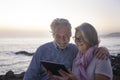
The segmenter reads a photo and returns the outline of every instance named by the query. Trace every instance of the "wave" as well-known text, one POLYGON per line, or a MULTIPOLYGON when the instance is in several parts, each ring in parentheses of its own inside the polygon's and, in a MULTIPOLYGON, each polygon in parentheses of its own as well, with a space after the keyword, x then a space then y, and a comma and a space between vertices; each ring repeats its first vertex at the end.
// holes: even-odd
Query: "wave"
MULTIPOLYGON (((13 63, 10 63, 9 61, 9 64, 7 60, 6 63, 4 62, 0 64, 0 67, 4 66, 8 66, 12 65, 13 66, 18 64, 21 65, 19 64, 24 64, 29 62, 29 60, 25 60, 27 61, 17 61, 13 63)), ((0 61, 1 61, 1 60, 0 59, 0 61)))
POLYGON ((35 53, 33 52, 21 51, 13 52, 15 51, 0 51, 0 55, 5 55, 3 54, 12 55, 20 55, 31 56, 35 53))

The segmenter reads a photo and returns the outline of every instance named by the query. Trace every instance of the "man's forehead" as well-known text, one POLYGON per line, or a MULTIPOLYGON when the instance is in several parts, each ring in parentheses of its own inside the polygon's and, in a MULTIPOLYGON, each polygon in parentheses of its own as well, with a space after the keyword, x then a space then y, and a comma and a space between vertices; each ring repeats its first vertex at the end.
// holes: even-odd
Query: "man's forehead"
POLYGON ((65 28, 62 27, 60 28, 56 28, 54 31, 54 33, 58 33, 62 34, 63 33, 67 33, 68 34, 69 33, 69 29, 64 27, 65 28))

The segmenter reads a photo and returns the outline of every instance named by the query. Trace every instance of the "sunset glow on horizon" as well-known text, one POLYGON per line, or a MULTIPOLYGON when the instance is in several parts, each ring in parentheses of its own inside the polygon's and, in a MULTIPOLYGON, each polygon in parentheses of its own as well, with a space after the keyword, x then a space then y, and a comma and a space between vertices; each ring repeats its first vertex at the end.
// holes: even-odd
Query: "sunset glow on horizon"
POLYGON ((65 18, 69 20, 73 28, 73 29, 77 26, 84 22, 88 22, 92 24, 97 30, 99 33, 100 34, 115 32, 120 32, 120 8, 120 0, 0 0, 0 34, 6 33, 9 31, 17 31, 13 33, 16 33, 20 31, 23 32, 32 32, 32 31, 37 33, 38 31, 42 32, 49 31, 45 33, 47 34, 50 30, 50 24, 54 18, 65 18))

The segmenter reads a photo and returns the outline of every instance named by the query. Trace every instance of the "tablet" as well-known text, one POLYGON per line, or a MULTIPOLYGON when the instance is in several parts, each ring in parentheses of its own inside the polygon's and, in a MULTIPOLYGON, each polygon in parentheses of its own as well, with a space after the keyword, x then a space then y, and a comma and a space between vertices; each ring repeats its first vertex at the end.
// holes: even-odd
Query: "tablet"
POLYGON ((53 62, 45 61, 41 61, 41 63, 47 70, 51 71, 53 75, 61 76, 58 71, 61 69, 69 73, 66 67, 62 64, 55 63, 53 62))

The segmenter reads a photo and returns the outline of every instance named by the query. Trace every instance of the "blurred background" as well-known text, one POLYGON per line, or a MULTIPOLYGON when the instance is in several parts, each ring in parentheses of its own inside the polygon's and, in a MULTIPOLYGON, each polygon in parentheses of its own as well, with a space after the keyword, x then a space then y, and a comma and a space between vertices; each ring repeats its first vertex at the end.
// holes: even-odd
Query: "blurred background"
MULTIPOLYGON (((96 29, 99 35, 100 39, 100 46, 104 46, 108 48, 110 52, 111 55, 116 55, 120 53, 120 21, 120 0, 0 0, 0 75, 6 73, 7 71, 12 70, 16 73, 20 73, 21 72, 26 71, 32 57, 33 56, 22 55, 24 54, 18 55, 14 53, 21 51, 26 51, 30 53, 34 53, 39 46, 45 43, 53 40, 50 31, 50 25, 54 18, 63 18, 68 19, 72 26, 72 36, 74 36, 74 28, 84 22, 87 22, 93 25, 96 29)), ((71 39, 70 43, 74 43, 75 42, 71 39)))

